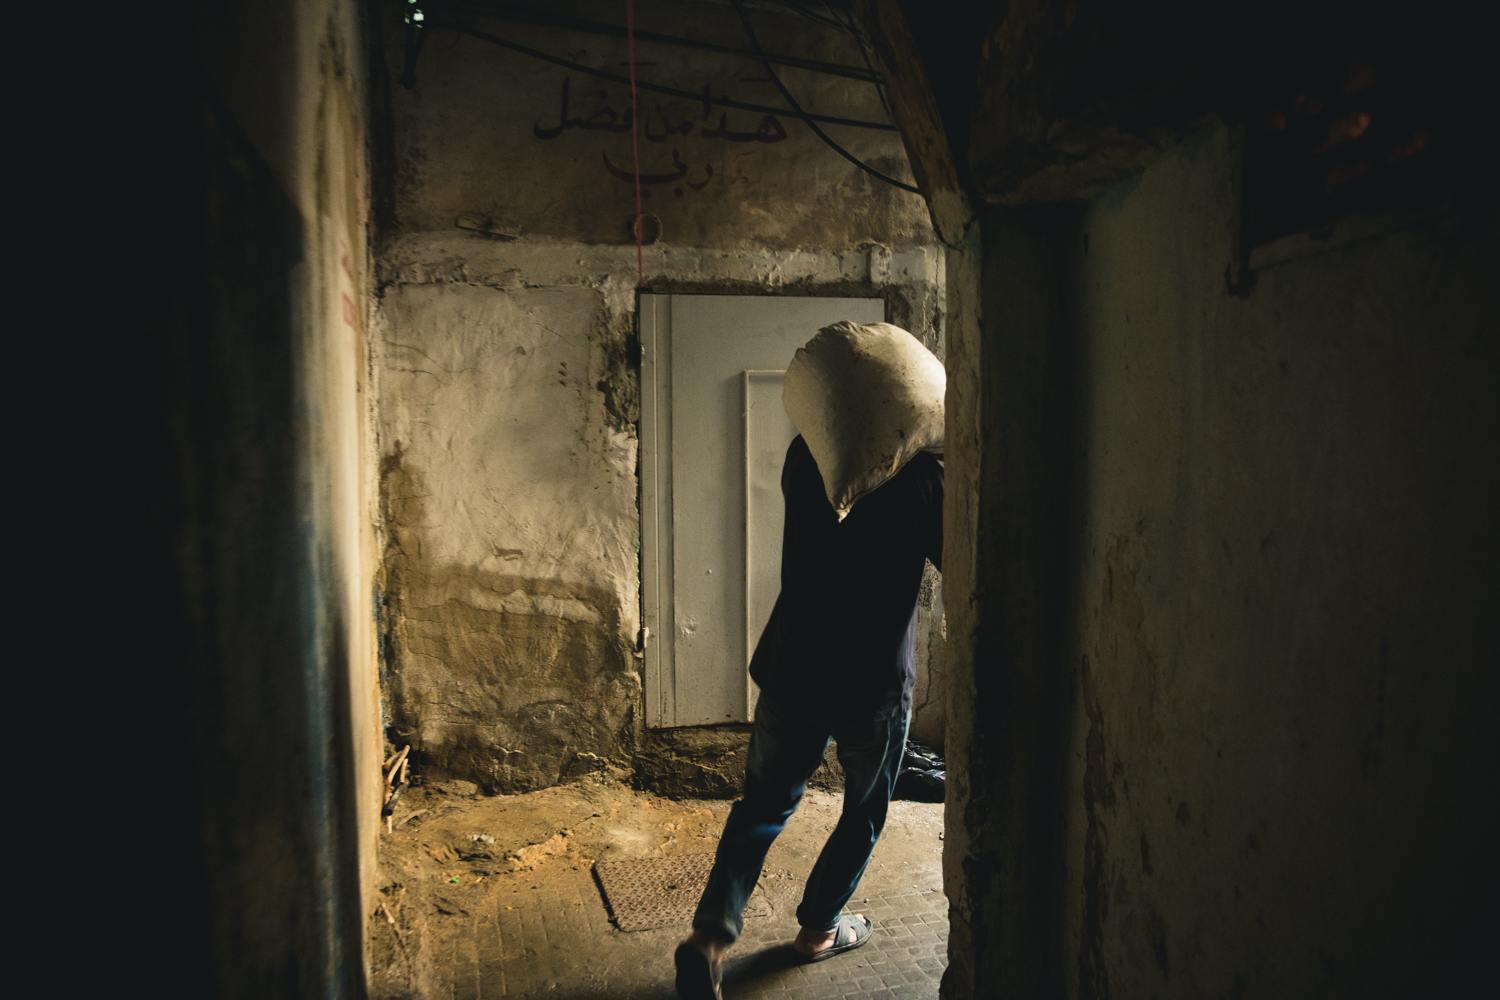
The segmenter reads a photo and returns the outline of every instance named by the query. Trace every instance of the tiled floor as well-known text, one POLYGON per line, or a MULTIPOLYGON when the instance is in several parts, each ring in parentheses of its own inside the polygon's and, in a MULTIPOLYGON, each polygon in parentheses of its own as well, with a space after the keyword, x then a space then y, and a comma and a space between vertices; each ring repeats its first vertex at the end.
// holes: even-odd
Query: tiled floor
MULTIPOLYGON (((526 795, 487 797, 428 791, 418 794, 384 841, 382 901, 370 927, 374 1000, 471 1000, 500 997, 541 997, 563 1000, 669 1000, 675 996, 672 952, 689 930, 686 926, 621 933, 612 922, 591 867, 596 860, 712 852, 730 803, 663 799, 609 783, 560 787, 526 795)), ((866 913, 876 925, 871 942, 844 955, 810 965, 799 961, 789 944, 797 931, 795 913, 806 875, 838 817, 840 796, 811 791, 770 853, 759 887, 770 915, 747 918, 743 934, 725 961, 724 998, 863 998, 935 1000, 946 961, 947 904, 941 890, 942 805, 894 802, 886 829, 849 911, 866 913)))
POLYGON ((803 964, 784 942, 796 932, 795 922, 780 925, 753 954, 741 954, 726 968, 725 998, 775 998, 817 1000, 848 997, 873 998, 880 1000, 930 1000, 937 997, 940 979, 946 966, 947 904, 941 893, 914 893, 901 896, 870 898, 856 906, 876 924, 871 941, 849 954, 817 963, 803 964))
MULTIPOLYGON (((512 894, 516 901, 492 913, 456 914, 467 927, 449 939, 450 951, 436 956, 438 964, 452 969, 454 1000, 478 1000, 496 997, 548 997, 563 1000, 673 997, 671 953, 687 928, 668 928, 630 933, 617 932, 609 921, 592 874, 582 869, 531 887, 523 874, 512 894)), ((727 999, 774 998, 817 1000, 847 997, 911 1000, 935 999, 946 958, 947 906, 940 892, 913 892, 902 895, 858 898, 849 909, 867 914, 877 926, 869 944, 843 956, 817 963, 803 964, 787 944, 798 928, 789 908, 765 918, 747 920, 745 932, 726 962, 724 994, 727 999)))

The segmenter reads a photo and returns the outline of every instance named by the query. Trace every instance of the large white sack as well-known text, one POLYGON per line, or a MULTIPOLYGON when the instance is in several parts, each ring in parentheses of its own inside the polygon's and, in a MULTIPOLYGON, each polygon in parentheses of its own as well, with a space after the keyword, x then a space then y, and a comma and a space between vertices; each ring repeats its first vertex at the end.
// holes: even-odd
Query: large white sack
POLYGON ((895 476, 909 459, 924 450, 939 451, 943 449, 945 366, 909 332, 888 323, 865 325, 844 321, 822 329, 793 358, 784 377, 783 403, 786 413, 804 439, 820 471, 828 498, 841 522, 859 499, 895 476))

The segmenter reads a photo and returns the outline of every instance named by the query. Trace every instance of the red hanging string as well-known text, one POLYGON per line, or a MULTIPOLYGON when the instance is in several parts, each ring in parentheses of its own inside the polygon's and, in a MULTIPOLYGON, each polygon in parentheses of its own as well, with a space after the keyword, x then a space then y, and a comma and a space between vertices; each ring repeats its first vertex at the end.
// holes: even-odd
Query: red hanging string
POLYGON ((637 249, 638 288, 644 288, 642 190, 639 157, 639 119, 636 80, 636 65, 634 27, 634 0, 626 0, 627 51, 631 89, 632 145, 634 167, 636 212, 634 229, 637 249))

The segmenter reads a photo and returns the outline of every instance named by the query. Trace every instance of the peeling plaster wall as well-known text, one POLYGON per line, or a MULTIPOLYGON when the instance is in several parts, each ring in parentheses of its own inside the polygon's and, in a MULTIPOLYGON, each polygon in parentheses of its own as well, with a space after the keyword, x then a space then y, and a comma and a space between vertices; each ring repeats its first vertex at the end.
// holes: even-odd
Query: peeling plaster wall
POLYGON ((392 634, 390 692, 396 729, 412 731, 428 762, 491 787, 537 788, 565 778, 583 752, 628 761, 637 682, 629 645, 635 622, 624 617, 637 576, 636 531, 628 516, 635 506, 635 437, 611 424, 600 382, 606 339, 593 327, 603 305, 597 292, 586 287, 493 289, 453 284, 402 284, 387 290, 382 313, 390 331, 381 346, 382 432, 390 444, 381 471, 387 541, 386 588, 400 625, 392 634))
POLYGON ((956 952, 944 996, 1398 997, 1474 995, 1494 916, 1486 912, 1495 869, 1475 790, 1489 786, 1487 734, 1496 705, 1493 565, 1497 538, 1486 474, 1493 464, 1497 241, 1493 223, 1468 204, 1439 219, 1260 270, 1248 295, 1230 295, 1224 269, 1235 258, 1237 149, 1230 129, 1214 124, 1089 205, 989 210, 984 220, 985 327, 976 588, 987 626, 969 635, 975 667, 952 687, 955 706, 969 700, 978 725, 955 725, 949 763, 963 774, 948 809, 956 952))
MULTIPOLYGON (((442 29, 433 31, 416 67, 414 88, 393 93, 396 210, 403 231, 449 231, 460 214, 492 218, 512 232, 587 244, 633 242, 634 194, 629 175, 633 156, 630 130, 620 124, 630 105, 629 88, 442 29)), ((727 108, 641 90, 639 96, 643 125, 639 144, 646 210, 661 218, 663 241, 683 247, 828 250, 871 241, 894 247, 930 243, 932 238, 924 202, 859 172, 793 119, 777 118, 778 142, 755 141, 763 114, 727 108)), ((714 94, 764 106, 787 107, 759 62, 714 52, 658 45, 639 41, 640 79, 699 94, 708 86, 714 94)), ((511 21, 474 17, 475 27, 541 51, 619 75, 627 73, 624 40, 511 21)), ((701 0, 658 0, 637 11, 637 28, 745 49, 750 47, 732 5, 701 0)), ((758 10, 751 13, 764 49, 862 67, 861 51, 851 38, 801 17, 758 10)), ((874 87, 868 83, 778 66, 778 73, 808 111, 871 122, 888 122, 874 87)), ((898 133, 828 125, 827 129, 853 154, 888 174, 911 180, 898 133)), ((618 2, 572 2, 550 4, 547 10, 621 25, 624 11, 618 2)), ((401 51, 390 50, 392 76, 401 76, 401 51)))
MULTIPOLYGON (((651 760, 640 776, 684 791, 735 794, 722 765, 744 737, 729 728, 689 738, 663 734, 647 745, 641 717, 641 662, 632 653, 639 625, 638 362, 634 328, 636 251, 626 227, 634 212, 634 191, 604 165, 630 164, 630 133, 570 127, 540 138, 562 121, 618 118, 625 90, 476 41, 435 30, 418 62, 415 88, 390 87, 388 206, 378 257, 381 296, 371 360, 378 385, 384 575, 382 591, 386 733, 394 746, 412 742, 425 773, 509 791, 542 787, 594 769, 651 760), (459 219, 505 232, 504 237, 458 227, 459 219)), ((863 176, 792 120, 780 142, 725 141, 702 131, 755 132, 763 116, 715 108, 706 118, 700 103, 642 96, 649 131, 691 121, 689 134, 642 144, 642 171, 657 174, 686 163, 683 184, 648 184, 646 209, 661 218, 662 239, 643 251, 653 291, 881 296, 891 317, 943 354, 943 268, 921 200, 863 176)), ((671 49, 640 56, 663 83, 780 105, 774 87, 740 79, 758 76, 755 64, 699 52, 671 49)), ((732 7, 681 1, 643 10, 639 27, 744 45, 732 7)), ((853 41, 808 22, 755 13, 765 46, 859 65, 853 41)), ((496 22, 484 29, 615 72, 624 59, 623 44, 552 29, 496 22)), ((864 119, 885 120, 872 86, 789 73, 804 105, 864 119)), ((844 129, 851 148, 889 172, 907 174, 897 134, 844 129)), ((941 641, 936 654, 922 657, 925 732, 941 743, 941 641)), ((384 13, 386 74, 401 74, 399 11, 384 13)), ((618 5, 570 4, 561 9, 600 20, 618 20, 618 5)), ((934 585, 922 621, 942 635, 934 585)))

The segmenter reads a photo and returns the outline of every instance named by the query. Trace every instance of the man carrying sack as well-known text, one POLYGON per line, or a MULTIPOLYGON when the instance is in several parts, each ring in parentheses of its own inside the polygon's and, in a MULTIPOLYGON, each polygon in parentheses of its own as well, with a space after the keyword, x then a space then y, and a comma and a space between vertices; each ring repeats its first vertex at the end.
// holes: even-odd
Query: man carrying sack
POLYGON ((942 447, 944 373, 941 363, 912 335, 888 324, 865 326, 845 322, 821 330, 788 366, 782 402, 800 434, 788 448, 781 480, 785 509, 780 594, 749 665, 759 689, 742 796, 731 809, 706 888, 693 920, 693 934, 676 949, 677 991, 682 1000, 715 1000, 719 995, 722 956, 743 930, 742 912, 761 872, 767 851, 796 808, 832 737, 845 777, 843 812, 805 884, 794 951, 807 962, 823 960, 865 944, 874 929, 866 917, 841 913, 859 884, 884 824, 900 766, 911 712, 917 599, 926 559, 941 571, 943 468, 936 454, 942 447))

